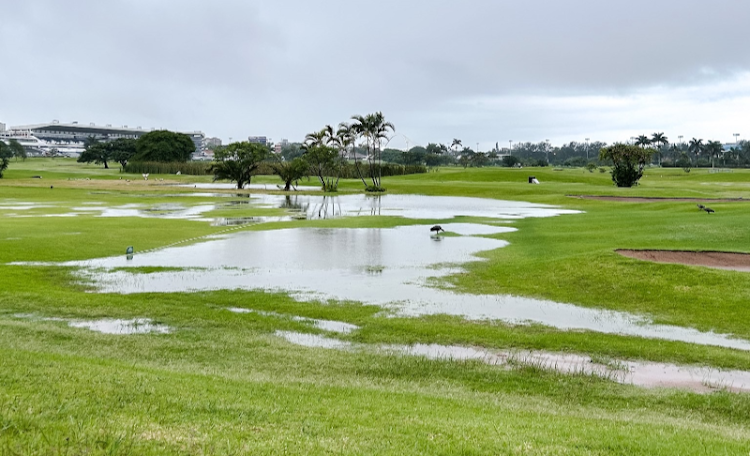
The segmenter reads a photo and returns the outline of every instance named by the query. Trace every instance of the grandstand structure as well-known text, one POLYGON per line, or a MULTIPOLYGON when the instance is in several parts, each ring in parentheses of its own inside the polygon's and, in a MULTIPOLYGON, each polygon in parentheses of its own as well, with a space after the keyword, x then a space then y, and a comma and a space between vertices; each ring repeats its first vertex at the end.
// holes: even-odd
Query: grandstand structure
MULTIPOLYGON (((135 139, 155 129, 132 128, 125 125, 121 127, 114 127, 110 125, 100 126, 93 123, 81 124, 77 122, 64 123, 54 120, 52 122, 30 125, 12 126, 6 130, 0 130, 0 140, 16 139, 24 145, 30 153, 38 155, 48 155, 52 153, 69 156, 77 156, 83 151, 86 138, 92 137, 102 142, 112 141, 121 138, 135 139)), ((195 145, 197 154, 205 150, 205 133, 198 131, 182 132, 190 137, 195 145)))

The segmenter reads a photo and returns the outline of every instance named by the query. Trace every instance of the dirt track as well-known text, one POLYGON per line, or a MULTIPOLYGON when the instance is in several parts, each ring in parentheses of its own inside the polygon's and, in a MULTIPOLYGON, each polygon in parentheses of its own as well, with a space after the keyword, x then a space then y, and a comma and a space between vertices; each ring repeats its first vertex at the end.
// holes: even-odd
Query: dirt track
POLYGON ((616 252, 624 256, 637 259, 662 263, 671 263, 689 265, 695 265, 708 267, 746 272, 750 272, 750 254, 740 253, 707 251, 703 252, 697 251, 644 250, 617 250, 616 252))

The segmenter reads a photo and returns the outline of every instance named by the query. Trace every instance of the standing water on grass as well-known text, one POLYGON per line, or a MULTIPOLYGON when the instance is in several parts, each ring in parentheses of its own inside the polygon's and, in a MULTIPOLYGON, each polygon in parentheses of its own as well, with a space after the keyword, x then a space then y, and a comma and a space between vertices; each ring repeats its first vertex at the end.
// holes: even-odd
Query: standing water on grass
MULTIPOLYGON (((481 260, 476 254, 506 246, 507 241, 476 236, 506 232, 513 228, 479 224, 451 223, 442 226, 462 236, 433 236, 425 225, 380 229, 371 228, 290 229, 233 233, 215 237, 198 244, 174 247, 138 255, 131 261, 118 257, 63 263, 64 266, 78 266, 83 277, 91 281, 100 292, 130 293, 151 292, 177 292, 228 289, 287 291, 298 300, 341 300, 381 306, 403 316, 446 314, 471 319, 495 319, 515 324, 538 323, 565 330, 584 330, 713 345, 750 350, 750 343, 721 334, 699 332, 694 329, 652 324, 648 319, 623 312, 593 309, 549 301, 503 295, 478 295, 458 293, 432 286, 442 277, 464 272, 462 265, 481 260), (183 269, 140 274, 121 269, 130 267, 162 267, 183 269)), ((266 196, 259 198, 261 204, 284 205, 307 214, 307 218, 362 215, 398 215, 408 218, 448 219, 460 215, 500 219, 551 216, 576 212, 543 205, 472 198, 450 198, 398 195, 376 198, 358 195, 333 198, 301 195, 293 199, 282 196, 266 196)))

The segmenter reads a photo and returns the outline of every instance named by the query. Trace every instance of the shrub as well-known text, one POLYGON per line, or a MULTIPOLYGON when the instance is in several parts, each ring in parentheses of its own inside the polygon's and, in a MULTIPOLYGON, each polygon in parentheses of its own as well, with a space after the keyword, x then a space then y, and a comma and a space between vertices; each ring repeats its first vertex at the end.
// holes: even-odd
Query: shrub
POLYGON ((507 167, 513 167, 517 165, 520 161, 518 157, 510 155, 507 155, 502 157, 502 166, 507 167))
POLYGON ((611 146, 601 149, 599 158, 603 160, 608 159, 612 161, 613 165, 611 173, 613 182, 619 187, 631 187, 637 184, 638 180, 642 177, 644 167, 651 157, 653 150, 625 144, 615 144, 611 146))

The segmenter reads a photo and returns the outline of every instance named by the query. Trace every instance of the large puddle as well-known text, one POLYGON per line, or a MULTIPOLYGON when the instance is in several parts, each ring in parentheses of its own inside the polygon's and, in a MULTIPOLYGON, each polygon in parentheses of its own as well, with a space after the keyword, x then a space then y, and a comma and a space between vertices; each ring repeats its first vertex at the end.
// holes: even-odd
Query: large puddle
MULTIPOLYGON (((232 183, 212 182, 212 183, 179 184, 174 186, 185 188, 205 189, 224 190, 237 190, 237 185, 232 183)), ((277 184, 245 184, 243 189, 273 191, 283 191, 283 185, 277 184)), ((290 191, 321 191, 321 186, 302 185, 298 185, 290 191)))
POLYGON ((110 335, 123 335, 146 334, 154 333, 159 334, 167 334, 171 332, 171 328, 162 324, 154 323, 150 318, 118 319, 78 320, 74 320, 55 317, 41 317, 31 314, 17 314, 13 316, 17 318, 36 320, 49 321, 57 321, 66 322, 70 327, 79 328, 110 335))
POLYGON ((577 214, 581 211, 563 209, 553 206, 514 201, 509 201, 464 197, 441 197, 417 195, 359 195, 330 196, 304 195, 254 195, 261 203, 279 207, 285 206, 290 209, 305 212, 308 219, 328 218, 342 216, 365 216, 370 215, 397 216, 413 219, 448 219, 460 216, 465 216, 506 220, 533 217, 547 217, 565 214, 577 214))
POLYGON ((72 217, 84 215, 102 217, 129 217, 194 220, 209 222, 219 225, 231 225, 244 224, 240 218, 218 219, 205 216, 208 212, 233 207, 277 208, 286 210, 290 215, 285 217, 253 218, 249 223, 298 219, 324 219, 349 216, 397 216, 414 219, 449 219, 458 216, 467 216, 507 220, 531 217, 546 217, 564 214, 576 214, 580 211, 562 209, 551 206, 521 202, 462 197, 442 197, 411 195, 361 195, 323 196, 319 195, 213 194, 218 197, 232 197, 234 201, 191 205, 176 203, 151 205, 140 203, 112 206, 94 201, 71 208, 68 212, 47 214, 27 214, 32 209, 45 209, 59 207, 54 205, 40 205, 28 202, 7 202, 0 206, 0 211, 15 211, 2 215, 9 217, 72 217))
MULTIPOLYGON (((670 340, 750 350, 750 342, 726 335, 673 326, 652 324, 648 318, 622 312, 585 308, 563 303, 503 295, 461 294, 432 286, 441 278, 464 271, 461 265, 478 260, 477 253, 504 247, 507 241, 476 236, 506 232, 513 228, 485 224, 445 223, 443 228, 463 236, 432 236, 429 224, 383 229, 287 229, 267 231, 242 232, 213 236, 198 244, 171 247, 136 255, 130 260, 122 256, 61 264, 80 267, 80 274, 102 292, 124 293, 159 292, 183 292, 227 289, 266 290, 288 292, 297 299, 352 301, 381 306, 398 315, 411 316, 443 314, 472 319, 500 320, 513 324, 537 323, 565 330, 583 330, 670 340), (145 274, 127 271, 127 267, 160 267, 173 269, 145 274)), ((544 205, 473 198, 406 195, 349 195, 332 197, 316 195, 257 195, 248 200, 248 204, 286 209, 300 217, 312 219, 345 216, 390 215, 408 218, 447 219, 459 216, 481 217, 500 221, 528 217, 545 217, 579 212, 544 205)))
MULTIPOLYGON (((267 290, 289 292, 298 300, 328 300, 353 301, 381 306, 403 316, 446 314, 471 319, 494 319, 516 324, 537 323, 565 330, 583 330, 670 340, 750 350, 750 342, 725 335, 674 326, 652 324, 647 318, 622 312, 587 308, 550 301, 502 295, 484 295, 462 294, 431 286, 435 279, 462 272, 462 264, 479 260, 475 255, 480 252, 504 247, 507 243, 502 240, 472 236, 436 236, 430 234, 429 226, 418 225, 384 229, 287 229, 268 231, 241 232, 220 236, 199 244, 174 247, 137 255, 131 261, 122 256, 61 264, 81 267, 80 274, 102 292, 124 293, 159 292, 185 292, 225 289, 267 290), (151 267, 184 268, 146 274, 127 271, 127 267, 151 267)), ((483 225, 466 228, 464 224, 455 224, 469 232, 491 232, 508 228, 483 225)), ((444 224, 449 231, 453 224, 444 224)))
POLYGON ((610 360, 598 362, 587 356, 582 355, 521 350, 511 351, 507 350, 493 351, 481 348, 428 344, 372 346, 353 343, 325 336, 288 331, 278 331, 274 334, 294 344, 307 347, 343 350, 372 350, 383 353, 425 357, 429 359, 466 361, 474 360, 492 365, 508 367, 517 365, 533 367, 568 374, 580 374, 597 376, 620 383, 650 388, 656 387, 682 389, 698 392, 707 392, 721 390, 736 392, 750 392, 750 372, 733 370, 719 370, 714 368, 678 365, 663 363, 610 360))

